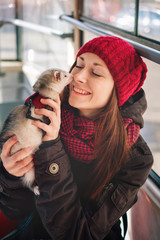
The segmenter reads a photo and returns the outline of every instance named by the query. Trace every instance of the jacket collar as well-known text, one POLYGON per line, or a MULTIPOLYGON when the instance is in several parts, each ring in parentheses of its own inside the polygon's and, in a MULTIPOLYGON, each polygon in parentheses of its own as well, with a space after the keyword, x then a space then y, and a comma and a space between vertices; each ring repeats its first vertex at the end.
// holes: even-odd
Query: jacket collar
POLYGON ((144 91, 142 88, 141 90, 134 95, 130 97, 124 105, 120 107, 120 111, 122 116, 122 118, 131 118, 135 123, 140 125, 140 128, 143 128, 144 122, 143 118, 142 116, 145 111, 147 108, 147 103, 144 91))

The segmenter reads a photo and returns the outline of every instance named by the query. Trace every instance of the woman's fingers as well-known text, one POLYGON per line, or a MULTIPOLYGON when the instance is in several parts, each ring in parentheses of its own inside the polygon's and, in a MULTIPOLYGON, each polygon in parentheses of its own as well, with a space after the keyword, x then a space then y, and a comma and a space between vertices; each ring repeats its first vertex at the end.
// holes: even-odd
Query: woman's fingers
POLYGON ((57 119, 57 117, 53 117, 51 123, 48 125, 39 121, 32 120, 32 124, 41 129, 46 133, 43 139, 43 141, 47 141, 56 139, 58 136, 59 131, 60 127, 60 119, 57 119))
POLYGON ((20 161, 26 157, 32 154, 34 147, 33 146, 31 147, 24 148, 18 151, 14 154, 12 156, 14 161, 16 162, 20 161))
POLYGON ((10 151, 12 147, 18 140, 16 136, 14 136, 10 138, 4 143, 2 150, 1 157, 2 159, 4 155, 7 156, 11 155, 10 154, 10 151))
POLYGON ((33 147, 27 147, 29 148, 25 148, 18 151, 11 156, 10 155, 6 155, 4 154, 3 156, 3 152, 2 150, 2 154, 1 156, 3 164, 7 171, 10 171, 8 172, 12 171, 12 167, 14 171, 15 166, 17 169, 19 165, 17 163, 22 161, 23 158, 24 160, 27 156, 31 155, 32 151, 33 151, 33 147))
POLYGON ((33 167, 33 154, 31 154, 33 151, 34 147, 23 148, 12 155, 10 154, 11 150, 11 149, 16 142, 18 141, 16 137, 12 137, 4 143, 2 150, 1 157, 3 164, 3 165, 7 172, 15 176, 23 176, 27 171, 33 167))
POLYGON ((57 109, 56 107, 57 112, 57 116, 59 116, 60 118, 61 112, 61 107, 60 109, 61 103, 60 98, 59 94, 58 94, 55 100, 55 101, 57 104, 57 109))
POLYGON ((59 116, 56 115, 56 113, 47 109, 41 108, 43 109, 35 109, 35 113, 41 115, 43 115, 49 118, 50 122, 53 122, 53 120, 56 116, 56 119, 58 117, 59 119, 59 116))
MULTIPOLYGON (((26 173, 31 169, 32 169, 34 165, 33 160, 33 156, 31 156, 33 155, 29 156, 22 160, 17 163, 14 169, 14 175, 18 177, 20 177, 24 175, 26 173)), ((10 172, 12 175, 12 170, 10 172)))
POLYGON ((39 109, 35 109, 35 113, 41 115, 43 115, 49 118, 50 122, 50 124, 48 125, 39 121, 37 121, 33 120, 32 123, 34 125, 41 129, 46 133, 43 139, 43 141, 53 140, 57 138, 58 137, 61 121, 61 116, 60 118, 61 111, 60 104, 61 104, 59 95, 57 93, 57 96, 55 100, 49 99, 41 99, 41 102, 45 105, 51 106, 50 107, 54 110, 52 111, 51 111, 47 109, 43 108, 39 109))
POLYGON ((57 116, 60 112, 60 104, 61 104, 59 95, 58 93, 55 99, 56 100, 48 99, 49 98, 43 99, 42 97, 41 102, 45 105, 47 105, 51 107, 57 116))
POLYGON ((46 132, 47 131, 47 127, 48 125, 42 122, 34 120, 32 120, 32 124, 37 127, 41 129, 46 132))
POLYGON ((12 159, 10 156, 10 161, 8 161, 12 163, 10 164, 5 164, 4 166, 7 171, 11 174, 18 177, 22 176, 34 166, 33 161, 33 155, 29 155, 31 156, 26 157, 23 159, 19 161, 12 161, 12 159))

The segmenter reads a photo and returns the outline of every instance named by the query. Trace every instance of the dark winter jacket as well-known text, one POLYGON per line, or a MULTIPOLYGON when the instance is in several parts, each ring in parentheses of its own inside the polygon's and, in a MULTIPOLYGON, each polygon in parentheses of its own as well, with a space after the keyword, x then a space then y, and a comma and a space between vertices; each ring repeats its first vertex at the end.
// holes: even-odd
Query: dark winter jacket
MULTIPOLYGON (((139 189, 144 183, 150 171, 153 161, 152 155, 147 145, 141 136, 132 147, 129 160, 110 182, 103 189, 94 200, 84 201, 81 197, 82 190, 85 185, 85 177, 93 166, 71 160, 67 155, 59 136, 56 140, 43 143, 40 148, 36 153, 34 159, 36 175, 36 181, 40 190, 40 196, 36 197, 31 191, 23 187, 20 178, 14 177, 7 173, 1 163, 0 172, 0 184, 2 190, 0 194, 0 208, 7 217, 13 219, 18 219, 22 220, 32 214, 33 218, 32 223, 21 239, 39 239, 72 240, 79 240, 122 239, 119 237, 114 236, 114 232, 121 216, 137 201, 137 193, 139 189), (44 227, 41 226, 43 222, 44 227)), ((141 115, 145 107, 145 99, 143 91, 142 94, 135 99, 130 100, 127 106, 121 109, 122 116, 130 117, 142 126, 143 122, 141 115)))

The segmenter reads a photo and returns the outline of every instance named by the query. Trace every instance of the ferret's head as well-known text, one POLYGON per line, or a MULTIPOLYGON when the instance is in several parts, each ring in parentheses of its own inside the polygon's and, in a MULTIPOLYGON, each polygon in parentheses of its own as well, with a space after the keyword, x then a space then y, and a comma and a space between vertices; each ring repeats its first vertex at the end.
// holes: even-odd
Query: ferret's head
POLYGON ((39 92, 42 96, 47 97, 54 99, 57 93, 61 93, 65 86, 69 84, 72 80, 73 79, 72 74, 69 73, 65 71, 57 69, 50 69, 43 72, 42 73, 39 77, 35 84, 34 84, 33 88, 35 92, 39 92))

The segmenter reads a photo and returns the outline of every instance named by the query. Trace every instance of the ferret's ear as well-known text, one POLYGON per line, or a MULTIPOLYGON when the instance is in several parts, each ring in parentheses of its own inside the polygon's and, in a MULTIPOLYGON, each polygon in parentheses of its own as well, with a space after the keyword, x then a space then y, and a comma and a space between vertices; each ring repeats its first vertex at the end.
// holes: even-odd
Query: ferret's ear
POLYGON ((55 79, 58 81, 60 80, 60 72, 59 71, 55 71, 54 74, 55 79))

